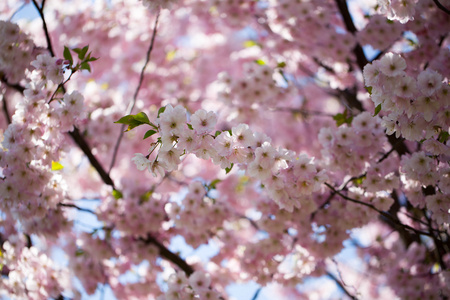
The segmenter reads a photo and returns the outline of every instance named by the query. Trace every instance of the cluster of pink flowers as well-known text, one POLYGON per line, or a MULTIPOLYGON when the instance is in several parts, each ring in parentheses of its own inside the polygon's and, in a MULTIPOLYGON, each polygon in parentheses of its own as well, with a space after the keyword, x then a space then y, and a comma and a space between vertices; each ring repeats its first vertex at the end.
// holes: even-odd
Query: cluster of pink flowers
POLYGON ((183 235, 187 243, 196 248, 209 240, 210 236, 214 234, 224 221, 230 218, 231 213, 225 202, 207 196, 205 188, 201 182, 196 181, 189 184, 189 191, 180 204, 173 202, 166 204, 166 213, 173 222, 179 233, 183 235))
POLYGON ((170 276, 167 282, 168 284, 168 290, 164 294, 159 296, 156 300, 166 300, 189 299, 206 299, 217 300, 222 299, 221 295, 216 291, 210 288, 211 280, 210 275, 202 271, 196 271, 188 277, 182 272, 178 272, 171 275, 170 276))
POLYGON ((370 17, 368 24, 357 34, 358 40, 362 45, 371 45, 373 48, 382 50, 387 49, 397 41, 401 35, 404 26, 398 23, 387 20, 384 16, 379 15, 375 15, 370 17))
POLYGON ((371 87, 371 98, 376 106, 381 105, 381 112, 388 114, 383 117, 383 125, 387 130, 388 135, 395 132, 397 137, 401 135, 408 140, 417 141, 424 139, 437 138, 440 131, 435 129, 443 129, 445 132, 450 125, 450 99, 449 95, 450 89, 447 83, 443 82, 443 78, 441 74, 430 69, 426 69, 415 76, 408 75, 405 71, 407 67, 407 63, 399 54, 391 53, 387 53, 380 59, 365 66, 364 71, 365 85, 371 87))
POLYGON ((405 23, 409 21, 414 19, 415 11, 415 7, 418 0, 378 0, 377 2, 379 6, 380 12, 387 15, 390 20, 396 20, 401 23, 405 23))
POLYGON ((137 237, 145 237, 150 232, 157 232, 161 226, 166 217, 164 210, 165 203, 160 194, 154 194, 151 192, 143 192, 140 196, 130 192, 130 190, 124 188, 124 195, 119 199, 109 195, 105 197, 101 204, 97 209, 99 219, 109 225, 113 225, 125 235, 129 235, 137 237), (145 222, 142 222, 142 219, 149 219, 145 222))
POLYGON ((28 83, 24 93, 23 101, 18 104, 10 125, 5 132, 0 151, 0 165, 3 169, 3 182, 0 188, 0 196, 2 200, 0 206, 2 210, 15 213, 29 232, 35 232, 41 230, 49 230, 56 234, 55 228, 67 226, 68 222, 53 224, 50 215, 60 220, 62 216, 61 212, 57 211, 57 206, 65 197, 66 186, 61 174, 52 170, 52 165, 60 160, 65 147, 63 141, 67 138, 62 134, 73 128, 73 124, 79 119, 83 109, 83 97, 79 92, 66 93, 62 99, 47 103, 50 92, 46 88, 47 80, 51 78, 52 70, 62 70, 61 67, 53 68, 48 64, 54 64, 55 60, 47 55, 39 55, 37 60, 31 63, 41 68, 33 71, 31 75, 32 80, 28 83))
POLYGON ((238 79, 234 79, 226 72, 218 74, 218 86, 219 84, 218 98, 226 104, 233 107, 237 107, 239 111, 251 109, 256 110, 262 107, 273 107, 289 94, 292 90, 292 86, 285 88, 278 86, 274 79, 274 70, 266 65, 261 65, 251 62, 253 63, 245 63, 243 67, 243 78, 238 79))
POLYGON ((14 296, 12 299, 28 299, 37 300, 51 298, 58 298, 61 292, 70 287, 69 274, 68 269, 59 269, 54 266, 52 261, 46 254, 40 253, 36 247, 26 248, 16 236, 10 236, 10 240, 5 242, 0 257, 0 264, 2 269, 2 275, 6 273, 7 277, 2 276, 0 279, 0 295, 14 296), (18 244, 13 244, 15 240, 18 244))
POLYGON ((351 127, 346 124, 341 125, 337 129, 329 127, 320 129, 319 140, 323 147, 322 154, 331 169, 344 171, 351 175, 356 176, 365 172, 369 163, 373 162, 374 158, 379 156, 383 151, 383 147, 387 140, 383 131, 380 118, 373 118, 368 112, 364 112, 352 118, 351 127))
POLYGON ((157 120, 161 136, 153 149, 160 145, 160 150, 153 161, 143 154, 137 153, 133 159, 139 170, 147 169, 155 175, 159 174, 163 176, 165 171, 169 172, 177 169, 181 161, 181 156, 186 154, 193 153, 199 158, 212 161, 224 169, 230 168, 235 164, 244 169, 249 176, 261 181, 271 198, 282 208, 292 211, 294 207, 301 208, 301 201, 308 201, 304 198, 320 189, 321 184, 327 179, 325 171, 317 167, 308 155, 302 153, 298 158, 294 152, 280 148, 274 148, 270 143, 270 138, 263 134, 254 132, 245 124, 240 124, 228 131, 216 132, 216 136, 211 134, 216 123, 217 117, 214 113, 203 110, 196 111, 191 117, 191 130, 187 125, 186 109, 180 106, 174 107, 168 104, 157 120))
POLYGON ((10 83, 16 83, 25 77, 25 70, 29 68, 30 63, 33 58, 32 54, 35 46, 33 41, 24 33, 20 29, 18 25, 8 21, 0 20, 0 35, 2 38, 0 41, 0 71, 10 83))

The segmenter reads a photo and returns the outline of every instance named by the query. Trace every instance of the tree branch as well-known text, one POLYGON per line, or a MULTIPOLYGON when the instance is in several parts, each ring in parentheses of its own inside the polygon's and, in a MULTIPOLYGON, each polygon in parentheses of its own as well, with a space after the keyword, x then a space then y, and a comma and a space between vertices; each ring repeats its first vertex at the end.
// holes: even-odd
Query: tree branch
MULTIPOLYGON (((99 174, 105 184, 109 185, 115 188, 114 182, 113 181, 92 153, 89 146, 86 141, 81 134, 78 128, 74 127, 73 131, 69 133, 75 142, 80 148, 88 158, 91 164, 96 170, 99 174)), ((193 273, 193 268, 186 263, 182 258, 173 253, 162 244, 153 237, 149 236, 147 240, 148 242, 157 246, 160 251, 161 256, 172 262, 180 267, 184 271, 189 275, 193 273)), ((45 0, 42 2, 42 6, 40 9, 35 0, 32 0, 35 6, 38 10, 44 25, 43 28, 47 39, 48 49, 51 55, 54 56, 54 54, 48 30, 43 13, 43 8, 45 0)), ((61 205, 64 206, 69 206, 67 205, 61 205)), ((64 86, 61 87, 64 89, 64 86)))
POLYGON ((71 203, 58 203, 58 206, 65 207, 74 208, 80 211, 90 213, 94 215, 96 215, 97 214, 93 211, 89 209, 83 208, 71 203))
POLYGON ((384 217, 394 224, 398 225, 405 229, 408 229, 418 234, 429 236, 433 236, 432 235, 431 233, 420 230, 419 230, 408 225, 402 223, 388 213, 380 210, 371 204, 351 198, 343 194, 328 183, 323 183, 334 192, 340 196, 344 199, 349 201, 355 203, 365 206, 377 212, 383 217, 384 217))
POLYGON ((40 16, 43 23, 43 28, 45 35, 47 43, 47 48, 49 51, 52 57, 55 57, 55 54, 52 45, 51 40, 47 26, 44 16, 43 11, 45 3, 45 0, 42 1, 42 5, 40 8, 39 6, 36 1, 37 0, 32 0, 32 1, 38 12, 40 16))
MULTIPOLYGON (((336 0, 336 3, 341 14, 343 18, 343 20, 347 30, 354 35, 356 34, 357 30, 350 15, 346 1, 347 0, 336 0)), ((362 71, 364 67, 368 62, 368 61, 360 44, 358 42, 353 50, 353 52, 356 57, 358 66, 361 70, 362 71)))
POLYGON ((450 10, 448 9, 444 6, 437 0, 433 0, 433 1, 439 9, 440 9, 447 14, 449 14, 450 16, 450 10))
POLYGON ((149 234, 146 239, 141 238, 139 239, 148 244, 152 244, 156 246, 159 250, 161 257, 165 258, 170 261, 177 265, 181 269, 185 272, 187 276, 190 276, 194 271, 194 269, 189 265, 181 258, 177 255, 172 252, 166 247, 161 243, 149 234))
POLYGON ((3 94, 2 97, 2 107, 7 123, 7 124, 11 124, 11 118, 9 114, 8 106, 7 101, 5 94, 3 94))
MULTIPOLYGON (((126 115, 129 115, 132 111, 135 105, 136 100, 143 82, 145 70, 150 60, 151 53, 153 48, 156 35, 157 31, 158 22, 160 14, 158 11, 155 21, 152 35, 151 40, 146 56, 146 61, 143 66, 141 70, 139 82, 134 94, 132 101, 129 103, 129 107, 127 108, 126 115)), ((109 174, 114 166, 119 147, 124 134, 125 124, 122 124, 120 133, 114 148, 113 155, 109 169, 108 174, 109 174)))
POLYGON ((358 298, 351 294, 346 288, 341 281, 338 280, 332 273, 328 272, 327 271, 327 276, 331 278, 347 296, 354 300, 357 300, 358 298))

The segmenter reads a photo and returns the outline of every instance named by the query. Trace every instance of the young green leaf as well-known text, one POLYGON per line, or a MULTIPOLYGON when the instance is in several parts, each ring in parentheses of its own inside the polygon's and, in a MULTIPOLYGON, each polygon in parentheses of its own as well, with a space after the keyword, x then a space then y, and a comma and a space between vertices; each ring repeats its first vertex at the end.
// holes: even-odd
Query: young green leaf
POLYGON ((122 198, 123 196, 123 194, 118 190, 114 189, 112 192, 113 197, 117 200, 122 198))
POLYGON ((194 130, 192 125, 188 123, 187 124, 187 125, 190 130, 194 130))
POLYGON ((221 131, 216 131, 215 134, 214 138, 215 137, 216 137, 220 135, 221 133, 221 131))
POLYGON ((160 114, 164 113, 165 109, 165 107, 161 107, 158 111, 157 118, 161 117, 160 116, 160 114))
POLYGON ((138 114, 134 115, 134 119, 141 122, 146 124, 150 124, 150 122, 148 116, 143 112, 139 112, 138 114))
POLYGON ((143 138, 144 139, 146 139, 151 136, 155 134, 157 132, 153 130, 148 130, 145 134, 143 138))
POLYGON ((375 117, 377 114, 378 116, 378 114, 381 110, 381 104, 380 104, 375 108, 375 112, 373 116, 375 117))
POLYGON ((64 167, 61 163, 52 161, 52 165, 51 170, 53 171, 57 171, 63 169, 64 167))
POLYGON ((66 60, 70 61, 70 64, 74 63, 73 62, 73 58, 69 49, 67 46, 64 46, 64 48, 63 55, 66 60))
POLYGON ((231 166, 229 168, 225 168, 226 174, 228 174, 232 169, 234 165, 234 163, 231 163, 231 166))
POLYGON ((89 48, 89 45, 88 45, 84 47, 83 47, 78 54, 78 58, 81 60, 85 60, 84 59, 89 48))
POLYGON ((262 59, 259 59, 255 60, 255 64, 256 63, 259 65, 266 65, 266 64, 262 59))
POLYGON ((88 70, 90 73, 91 71, 90 65, 86 62, 82 62, 80 66, 80 69, 83 70, 88 70))
POLYGON ((209 188, 212 189, 216 189, 216 185, 222 181, 223 180, 217 179, 213 180, 209 185, 209 188))

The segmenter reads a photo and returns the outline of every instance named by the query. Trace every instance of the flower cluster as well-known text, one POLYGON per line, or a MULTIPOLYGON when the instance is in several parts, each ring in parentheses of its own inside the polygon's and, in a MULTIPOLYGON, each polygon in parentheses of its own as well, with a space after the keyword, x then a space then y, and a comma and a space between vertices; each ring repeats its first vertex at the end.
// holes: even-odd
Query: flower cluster
POLYGON ((32 72, 32 81, 28 83, 24 93, 25 97, 17 106, 12 122, 5 131, 0 152, 0 163, 4 178, 0 189, 1 207, 2 211, 16 214, 30 232, 46 228, 53 231, 60 226, 49 225, 44 221, 39 226, 35 226, 40 220, 45 220, 51 224, 50 214, 59 219, 63 215, 56 211, 58 205, 65 197, 66 185, 61 175, 52 170, 55 163, 59 161, 63 150, 65 137, 63 133, 68 131, 79 118, 83 108, 83 96, 76 91, 65 95, 59 102, 45 103, 48 92, 45 88, 47 82, 49 67, 43 62, 48 62, 48 55, 41 55, 32 63, 43 68, 32 72))
POLYGON ((199 158, 207 160, 211 159, 217 165, 229 170, 236 164, 241 168, 246 170, 247 174, 251 177, 261 181, 271 198, 282 208, 292 211, 294 207, 301 208, 301 201, 306 201, 307 196, 320 189, 320 185, 327 179, 325 171, 317 167, 311 158, 305 154, 298 156, 293 152, 285 149, 272 147, 270 138, 263 134, 254 132, 245 124, 240 124, 227 131, 217 131, 215 135, 211 134, 218 117, 212 112, 201 110, 196 111, 191 117, 192 124, 187 124, 186 111, 182 106, 173 107, 168 104, 157 120, 158 128, 161 135, 152 151, 160 144, 160 150, 153 161, 149 160, 149 156, 137 153, 133 159, 139 170, 147 169, 155 175, 163 175, 165 171, 171 171, 176 170, 181 162, 181 156, 186 154, 193 153, 199 158))
POLYGON ((362 174, 366 169, 368 163, 373 161, 373 158, 383 151, 383 146, 387 140, 384 134, 380 118, 373 118, 368 112, 364 112, 352 118, 351 127, 346 124, 339 126, 337 129, 328 127, 320 129, 319 140, 323 147, 322 154, 328 161, 331 168, 347 172, 351 175, 356 176, 362 174))
POLYGON ((130 235, 136 237, 144 237, 149 233, 158 231, 166 217, 164 210, 165 203, 160 194, 149 192, 143 193, 140 197, 127 193, 125 189, 123 196, 119 199, 109 196, 103 200, 101 205, 97 208, 99 220, 104 221, 106 224, 115 226, 116 229, 121 231, 125 235, 130 235), (146 222, 142 222, 142 219, 146 219, 146 222))
POLYGON ((405 72, 407 65, 406 61, 398 54, 391 53, 387 53, 379 60, 373 62, 365 66, 364 71, 365 85, 371 87, 371 98, 376 106, 380 105, 382 111, 388 113, 383 118, 383 125, 387 130, 387 134, 392 134, 395 132, 398 138, 401 134, 406 140, 418 141, 435 137, 440 133, 439 129, 446 131, 450 125, 450 105, 449 96, 450 88, 447 83, 444 83, 442 75, 435 71, 428 69, 422 71, 416 76, 410 76, 405 72))
POLYGON ((51 259, 45 254, 39 253, 38 249, 34 247, 17 247, 8 241, 3 244, 4 251, 0 257, 0 264, 3 268, 2 275, 7 273, 7 277, 2 276, 0 280, 0 294, 11 296, 15 299, 28 299, 37 300, 51 298, 58 298, 64 290, 69 287, 69 273, 67 269, 61 269, 56 267, 51 259))
POLYGON ((33 42, 25 33, 21 32, 19 26, 8 21, 0 20, 0 36, 2 37, 0 41, 0 73, 11 83, 18 83, 25 75, 25 71, 29 66, 33 58, 32 53, 35 46, 33 42))
POLYGON ((173 202, 166 205, 166 211, 169 217, 174 223, 175 226, 185 238, 186 242, 196 248, 209 240, 210 235, 214 234, 217 228, 221 227, 223 222, 230 218, 231 213, 226 204, 222 202, 207 196, 205 188, 201 182, 195 181, 189 185, 189 192, 180 204, 173 202))
POLYGON ((164 294, 159 296, 156 300, 197 299, 195 298, 204 299, 218 300, 221 299, 220 294, 216 291, 210 288, 211 282, 210 275, 201 271, 196 271, 187 278, 184 272, 178 272, 171 275, 168 280, 168 290, 164 294))
POLYGON ((414 19, 415 11, 415 7, 418 0, 378 0, 377 2, 379 6, 380 12, 387 15, 390 20, 397 20, 401 23, 405 23, 409 21, 414 19))

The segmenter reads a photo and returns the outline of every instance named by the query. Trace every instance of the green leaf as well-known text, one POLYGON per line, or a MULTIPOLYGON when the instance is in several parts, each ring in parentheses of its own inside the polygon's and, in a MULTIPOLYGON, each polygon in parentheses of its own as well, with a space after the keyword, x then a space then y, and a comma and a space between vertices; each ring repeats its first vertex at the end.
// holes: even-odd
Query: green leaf
POLYGON ((90 73, 91 71, 90 65, 86 62, 82 62, 80 66, 80 69, 83 70, 88 70, 90 73))
POLYGON ((73 62, 73 58, 71 54, 70 49, 68 47, 64 46, 64 48, 63 55, 66 60, 70 61, 70 64, 74 63, 73 62))
POLYGON ((372 87, 370 86, 366 86, 368 87, 365 87, 369 94, 370 95, 372 95, 372 87))
POLYGON ((148 202, 153 193, 153 192, 154 191, 150 190, 148 191, 142 195, 140 197, 140 204, 147 202, 148 202))
POLYGON ((223 180, 217 179, 213 180, 209 185, 209 188, 212 189, 216 189, 216 185, 222 181, 223 180))
POLYGON ((143 112, 139 112, 138 114, 134 115, 134 119, 137 121, 139 121, 146 124, 150 124, 150 122, 148 116, 143 112))
POLYGON ((339 113, 334 116, 333 117, 333 118, 336 122, 336 124, 338 127, 342 125, 343 124, 351 124, 353 119, 353 116, 351 116, 347 117, 348 112, 346 108, 345 111, 343 113, 339 113))
POLYGON ((367 176, 362 176, 358 178, 356 178, 352 180, 355 185, 361 185, 366 177, 367 176))
POLYGON ((375 117, 377 114, 378 116, 378 114, 381 110, 381 104, 380 104, 375 108, 375 112, 373 116, 375 117))
POLYGON ((89 45, 88 45, 84 47, 76 54, 78 54, 78 58, 81 60, 85 60, 84 59, 89 48, 89 45))
POLYGON ((128 125, 128 127, 126 131, 129 131, 139 126, 144 124, 148 124, 155 128, 157 128, 154 124, 149 121, 147 116, 143 113, 139 113, 136 115, 128 115, 123 117, 114 123, 116 123, 128 125))
POLYGON ((165 107, 161 107, 158 111, 157 118, 161 117, 160 116, 160 114, 164 113, 165 109, 165 107))
POLYGON ((345 117, 342 113, 339 113, 334 116, 333 117, 333 118, 336 122, 336 124, 338 127, 345 123, 346 118, 345 117))
POLYGON ((63 169, 64 167, 61 163, 52 161, 52 165, 51 170, 53 171, 57 171, 63 169))
POLYGON ((438 141, 442 143, 446 143, 450 136, 450 134, 446 131, 441 131, 438 138, 438 141))
POLYGON ((259 65, 266 65, 266 64, 262 59, 259 59, 255 60, 255 64, 256 63, 259 65))
POLYGON ((118 190, 114 189, 112 192, 113 197, 117 200, 122 198, 123 196, 123 194, 118 190))
POLYGON ((245 48, 249 48, 255 46, 259 46, 259 45, 256 41, 250 40, 246 40, 248 41, 244 41, 244 43, 243 43, 245 48))
POLYGON ((225 168, 226 174, 228 174, 232 169, 234 165, 234 163, 231 163, 231 164, 230 168, 225 168))
POLYGON ((214 138, 215 137, 216 137, 220 135, 221 133, 221 131, 216 131, 215 134, 214 138))
POLYGON ((157 132, 153 130, 148 130, 145 134, 143 139, 145 139, 151 136, 157 132))
POLYGON ((192 125, 188 123, 187 124, 187 125, 190 130, 194 130, 192 125))
POLYGON ((127 125, 132 124, 130 123, 134 120, 134 116, 132 115, 128 115, 123 117, 122 118, 115 122, 114 123, 126 124, 127 125))
POLYGON ((277 67, 279 68, 283 68, 287 65, 286 64, 285 62, 281 62, 277 64, 277 67))

